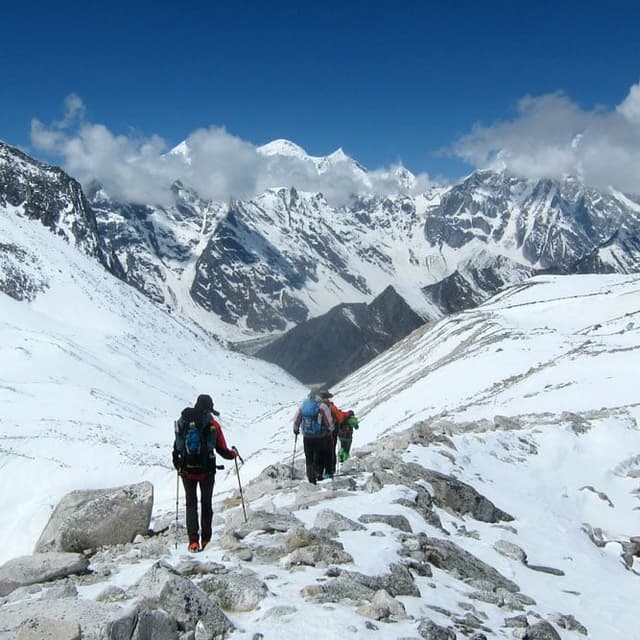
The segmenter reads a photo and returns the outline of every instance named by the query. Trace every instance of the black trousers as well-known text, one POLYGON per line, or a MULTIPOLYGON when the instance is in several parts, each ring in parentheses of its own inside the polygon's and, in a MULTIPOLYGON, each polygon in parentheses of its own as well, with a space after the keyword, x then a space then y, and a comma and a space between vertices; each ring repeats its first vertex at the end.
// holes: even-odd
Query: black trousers
POLYGON ((336 447, 338 438, 337 431, 337 427, 330 433, 331 443, 331 450, 329 462, 328 466, 325 469, 325 473, 332 475, 336 474, 335 473, 337 459, 336 452, 336 447))
POLYGON ((331 464, 331 453, 333 441, 331 436, 329 435, 318 437, 304 437, 303 441, 306 464, 306 472, 309 482, 315 483, 322 475, 325 469, 329 469, 331 464))
POLYGON ((189 542, 199 542, 199 532, 201 530, 202 540, 209 541, 212 535, 212 519, 213 515, 212 504, 212 496, 215 480, 215 474, 207 474, 203 480, 191 480, 184 477, 182 478, 186 499, 186 520, 189 542), (200 490, 200 502, 201 508, 200 513, 201 517, 199 528, 198 509, 198 500, 197 489, 199 484, 200 490))

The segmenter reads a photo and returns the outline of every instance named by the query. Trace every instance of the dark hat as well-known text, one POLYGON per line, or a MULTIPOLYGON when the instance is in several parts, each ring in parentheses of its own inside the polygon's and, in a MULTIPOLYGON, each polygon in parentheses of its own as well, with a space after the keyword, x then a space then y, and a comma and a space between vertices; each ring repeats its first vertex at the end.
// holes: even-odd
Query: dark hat
POLYGON ((319 392, 319 396, 322 398, 332 398, 333 396, 334 395, 327 390, 325 389, 320 391, 319 392))
POLYGON ((213 415, 218 416, 221 414, 215 410, 214 407, 213 401, 210 395, 202 394, 198 396, 194 409, 198 410, 199 412, 210 411, 213 415))

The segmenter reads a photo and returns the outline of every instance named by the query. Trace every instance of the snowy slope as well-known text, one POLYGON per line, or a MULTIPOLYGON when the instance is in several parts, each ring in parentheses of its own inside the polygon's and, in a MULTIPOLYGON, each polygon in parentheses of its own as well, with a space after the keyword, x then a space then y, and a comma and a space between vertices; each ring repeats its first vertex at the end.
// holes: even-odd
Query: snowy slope
POLYGON ((112 486, 145 478, 155 483, 159 504, 168 499, 175 478, 170 457, 174 418, 201 393, 210 393, 221 412, 229 444, 235 444, 249 461, 255 451, 268 450, 274 432, 286 425, 267 422, 270 428, 255 430, 254 424, 262 425, 267 414, 284 406, 289 417, 295 410, 295 402, 306 390, 278 368, 230 352, 188 320, 162 312, 136 291, 109 275, 96 262, 84 256, 36 222, 6 215, 0 217, 0 234, 5 242, 26 248, 23 270, 35 274, 46 290, 31 303, 18 302, 4 294, 0 295, 0 406, 0 463, 3 473, 3 488, 0 494, 0 560, 30 551, 60 496, 73 489, 112 486))

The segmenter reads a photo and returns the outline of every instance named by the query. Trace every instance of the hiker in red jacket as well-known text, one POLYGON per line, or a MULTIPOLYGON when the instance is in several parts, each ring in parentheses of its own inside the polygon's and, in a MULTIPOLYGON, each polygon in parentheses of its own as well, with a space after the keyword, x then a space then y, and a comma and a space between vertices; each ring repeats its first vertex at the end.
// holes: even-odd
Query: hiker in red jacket
POLYGON ((173 450, 173 464, 182 479, 186 498, 186 521, 189 540, 188 551, 195 552, 203 550, 210 541, 212 533, 212 496, 215 480, 216 467, 215 452, 219 453, 224 459, 234 459, 237 454, 235 450, 228 447, 218 418, 220 414, 215 409, 210 395, 199 395, 194 408, 188 407, 184 409, 175 424, 175 438, 173 450), (199 532, 197 489, 200 486, 201 518, 199 532))
POLYGON ((333 403, 331 399, 334 395, 327 390, 322 390, 319 395, 329 408, 331 413, 333 425, 333 429, 331 433, 332 441, 331 454, 328 465, 325 470, 326 477, 334 477, 336 466, 336 449, 339 430, 343 424, 353 413, 343 411, 333 403))

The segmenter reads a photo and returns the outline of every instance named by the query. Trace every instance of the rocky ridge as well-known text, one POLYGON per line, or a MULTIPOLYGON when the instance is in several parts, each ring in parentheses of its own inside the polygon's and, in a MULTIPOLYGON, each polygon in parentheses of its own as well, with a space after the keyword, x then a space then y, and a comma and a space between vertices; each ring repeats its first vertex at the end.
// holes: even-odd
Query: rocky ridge
MULTIPOLYGON (((415 447, 430 447, 447 457, 456 458, 456 438, 469 431, 470 426, 438 421, 388 436, 380 443, 356 450, 339 475, 314 487, 302 479, 303 461, 271 465, 243 489, 249 518, 244 519, 238 492, 219 505, 214 524, 214 542, 203 554, 187 556, 173 550, 177 536, 184 539, 183 530, 171 528, 173 513, 158 514, 148 534, 126 544, 112 544, 75 553, 63 550, 14 560, 0 568, 0 638, 115 639, 268 638, 284 625, 300 625, 309 608, 332 608, 332 617, 352 632, 380 631, 392 625, 396 637, 429 639, 482 638, 552 639, 588 637, 589 632, 575 610, 548 611, 538 607, 535 594, 523 592, 516 578, 526 570, 550 575, 546 589, 562 589, 564 572, 560 567, 529 564, 526 551, 518 544, 518 520, 472 486, 448 474, 405 461, 406 453, 415 447), (357 547, 377 539, 386 551, 387 572, 371 573, 359 568, 357 547), (110 583, 111 578, 136 565, 139 578, 119 588, 110 583), (350 506, 355 495, 371 494, 374 507, 362 513, 350 506), (456 591, 456 607, 437 606, 439 592, 456 591), (493 551, 476 556, 477 540, 494 539, 493 551), (303 575, 302 588, 297 592, 292 576, 303 575), (29 566, 29 579, 15 580, 29 566), (39 562, 43 568, 39 579, 33 575, 39 562)), ((627 541, 627 553, 633 558, 640 553, 637 539, 627 541)), ((512 421, 502 427, 520 430, 529 440, 524 422, 512 421)), ((600 547, 610 542, 594 534, 591 540, 600 547)), ((333 637, 329 621, 325 637, 333 637)))

